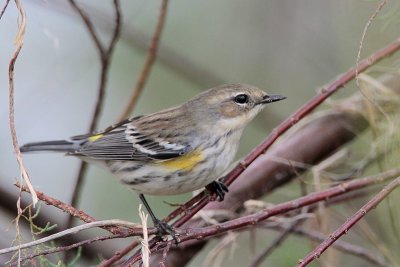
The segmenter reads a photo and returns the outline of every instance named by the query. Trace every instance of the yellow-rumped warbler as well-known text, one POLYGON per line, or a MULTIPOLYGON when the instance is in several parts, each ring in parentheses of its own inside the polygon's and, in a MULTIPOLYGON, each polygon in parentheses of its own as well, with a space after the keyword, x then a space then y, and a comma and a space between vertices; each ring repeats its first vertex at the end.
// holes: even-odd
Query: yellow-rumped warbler
POLYGON ((168 225, 159 221, 154 215, 142 194, 159 195, 171 195, 184 193, 196 190, 207 185, 219 195, 221 201, 227 189, 222 183, 216 181, 230 165, 235 156, 243 129, 263 108, 265 104, 285 99, 282 95, 269 95, 257 88, 246 84, 226 84, 208 90, 196 96, 182 105, 157 112, 152 114, 131 118, 109 127, 101 132, 71 137, 69 140, 64 140, 30 143, 21 147, 21 152, 44 151, 51 151, 64 152, 91 163, 100 163, 118 177, 121 183, 138 192, 140 197, 150 214, 155 225, 159 230, 160 234, 175 233, 168 225))

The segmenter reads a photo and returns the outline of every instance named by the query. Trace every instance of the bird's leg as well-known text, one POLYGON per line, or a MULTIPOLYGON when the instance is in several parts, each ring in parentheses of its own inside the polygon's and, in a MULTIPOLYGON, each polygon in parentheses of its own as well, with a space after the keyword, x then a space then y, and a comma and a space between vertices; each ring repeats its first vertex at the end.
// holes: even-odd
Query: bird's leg
POLYGON ((224 199, 225 194, 229 191, 228 188, 222 181, 216 180, 207 185, 206 188, 209 191, 213 193, 216 193, 219 201, 223 201, 224 199))
POLYGON ((154 225, 157 229, 158 230, 158 234, 157 234, 160 238, 164 235, 171 235, 176 244, 178 244, 177 234, 170 225, 160 220, 155 216, 148 203, 143 194, 140 193, 139 196, 140 199, 148 212, 149 213, 154 225))

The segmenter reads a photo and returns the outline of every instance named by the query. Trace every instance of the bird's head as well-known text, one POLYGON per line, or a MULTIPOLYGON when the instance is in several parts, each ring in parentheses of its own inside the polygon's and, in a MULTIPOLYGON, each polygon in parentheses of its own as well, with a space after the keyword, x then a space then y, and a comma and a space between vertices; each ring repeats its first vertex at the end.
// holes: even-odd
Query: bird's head
POLYGON ((221 129, 243 129, 265 106, 267 104, 285 99, 285 96, 268 94, 259 88, 245 84, 226 84, 208 90, 200 94, 187 103, 194 109, 188 112, 193 112, 195 116, 198 116, 197 120, 207 122, 205 125, 211 125, 221 129))

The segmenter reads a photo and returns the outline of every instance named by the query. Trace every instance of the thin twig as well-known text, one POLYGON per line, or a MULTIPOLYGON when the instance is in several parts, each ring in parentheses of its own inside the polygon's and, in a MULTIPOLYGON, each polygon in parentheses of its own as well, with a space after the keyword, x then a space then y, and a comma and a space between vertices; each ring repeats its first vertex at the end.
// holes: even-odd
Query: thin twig
MULTIPOLYGON (((76 4, 74 0, 69 0, 72 7, 78 12, 85 24, 97 48, 101 63, 101 67, 100 80, 95 108, 90 122, 89 133, 92 133, 97 127, 102 109, 104 105, 104 99, 108 73, 112 53, 120 34, 121 28, 121 13, 119 0, 113 0, 115 16, 115 22, 113 34, 107 47, 102 45, 94 29, 94 27, 88 15, 76 4)), ((76 206, 80 196, 83 182, 87 171, 87 163, 81 162, 80 164, 71 199, 71 205, 75 207, 76 206)), ((67 228, 71 227, 73 222, 73 217, 68 217, 67 228)))
POLYGON ((157 55, 160 40, 167 13, 168 0, 162 0, 162 2, 158 20, 157 26, 148 49, 147 55, 142 69, 138 79, 137 80, 133 93, 128 103, 124 109, 121 116, 119 117, 118 121, 122 121, 124 119, 129 116, 134 109, 141 94, 143 90, 157 55))
POLYGON ((100 82, 97 99, 94 112, 92 116, 91 123, 89 128, 89 132, 93 132, 96 130, 99 120, 100 115, 103 107, 104 98, 107 81, 108 72, 110 65, 110 60, 115 46, 120 34, 121 28, 121 14, 119 0, 114 0, 115 24, 112 38, 111 39, 107 48, 103 47, 101 51, 100 59, 102 65, 100 78, 100 82))
POLYGON ((4 13, 7 8, 8 4, 9 4, 10 0, 6 0, 2 9, 0 13, 0 21, 4 13))
MULTIPOLYGON (((367 32, 372 22, 376 17, 382 9, 387 3, 387 0, 383 0, 376 9, 372 15, 369 19, 363 30, 362 35, 360 42, 356 60, 356 65, 358 68, 359 61, 361 56, 361 52, 363 47, 364 40, 367 32)), ((357 68, 356 70, 356 76, 355 78, 357 87, 360 88, 358 74, 359 74, 357 68)))
POLYGON ((103 45, 101 44, 100 40, 97 35, 94 28, 93 24, 90 19, 86 12, 81 9, 76 3, 75 0, 69 0, 70 5, 71 5, 74 9, 80 16, 86 26, 87 29, 96 46, 99 53, 100 57, 103 57, 104 49, 103 45))
MULTIPOLYGON (((89 215, 83 211, 78 209, 59 200, 49 196, 40 191, 35 191, 35 192, 40 200, 45 202, 48 206, 49 205, 53 206, 69 214, 73 217, 77 218, 84 222, 89 223, 97 221, 95 218, 89 215)), ((126 232, 121 229, 117 227, 105 227, 104 229, 108 231, 113 234, 123 234, 126 232)), ((22 191, 30 193, 29 189, 25 186, 21 185, 18 183, 14 184, 22 191)), ((148 230, 149 234, 155 234, 156 232, 157 231, 153 228, 149 228, 148 230)), ((132 230, 136 231, 133 229, 129 229, 128 232, 132 230)))
POLYGON ((20 249, 24 249, 42 244, 59 238, 68 235, 77 233, 88 229, 101 227, 100 228, 111 226, 129 227, 130 229, 135 228, 135 234, 129 234, 131 235, 135 235, 139 236, 142 235, 142 228, 140 224, 130 222, 117 219, 113 219, 111 220, 97 221, 73 227, 57 233, 45 237, 34 241, 19 245, 3 249, 0 249, 0 255, 16 251, 20 249))
MULTIPOLYGON (((96 237, 91 239, 81 241, 67 246, 64 246, 52 248, 45 250, 32 254, 20 259, 21 263, 25 261, 33 259, 39 256, 42 256, 50 254, 54 254, 60 252, 64 252, 81 246, 91 244, 98 241, 103 241, 113 239, 121 238, 125 238, 126 236, 127 235, 119 234, 114 234, 112 235, 96 237)), ((14 263, 9 266, 16 266, 17 264, 18 263, 14 263)))
POLYGON ((338 239, 345 234, 360 220, 369 212, 373 209, 395 189, 400 185, 400 176, 386 186, 375 196, 369 201, 343 224, 336 230, 326 239, 311 252, 303 259, 298 262, 297 267, 305 267, 314 260, 320 257, 323 252, 327 249, 338 239))
POLYGON ((38 200, 30 180, 29 176, 25 167, 19 146, 15 127, 14 110, 14 69, 15 63, 20 52, 22 48, 24 40, 23 40, 25 32, 26 24, 26 15, 24 10, 19 0, 15 0, 16 5, 19 13, 18 24, 18 32, 16 38, 16 49, 10 61, 9 66, 9 122, 12 139, 12 142, 17 161, 23 178, 29 189, 31 193, 33 206, 35 206, 38 200))
MULTIPOLYGON (((95 218, 89 215, 83 211, 76 209, 76 208, 61 201, 52 197, 48 196, 42 192, 37 190, 35 190, 35 192, 40 200, 45 202, 48 206, 49 205, 53 206, 71 215, 72 216, 77 218, 84 222, 90 222, 97 221, 95 218)), ((29 192, 28 188, 25 186, 18 184, 20 183, 15 183, 15 185, 23 191, 25 192, 29 192)))
POLYGON ((100 267, 106 267, 110 266, 121 259, 121 258, 132 250, 138 245, 141 243, 137 240, 134 240, 127 246, 123 248, 123 249, 116 252, 114 254, 112 257, 102 262, 99 266, 100 267))

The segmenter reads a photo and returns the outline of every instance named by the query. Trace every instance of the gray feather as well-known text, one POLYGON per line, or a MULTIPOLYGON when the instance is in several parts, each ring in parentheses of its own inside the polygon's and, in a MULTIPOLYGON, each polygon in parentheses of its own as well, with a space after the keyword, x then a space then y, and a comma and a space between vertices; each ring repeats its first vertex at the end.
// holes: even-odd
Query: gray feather
POLYGON ((77 150, 81 147, 82 143, 82 140, 80 141, 54 140, 56 141, 52 141, 36 142, 28 143, 20 147, 21 152, 30 152, 47 151, 60 152, 64 152, 68 153, 73 152, 77 150))

